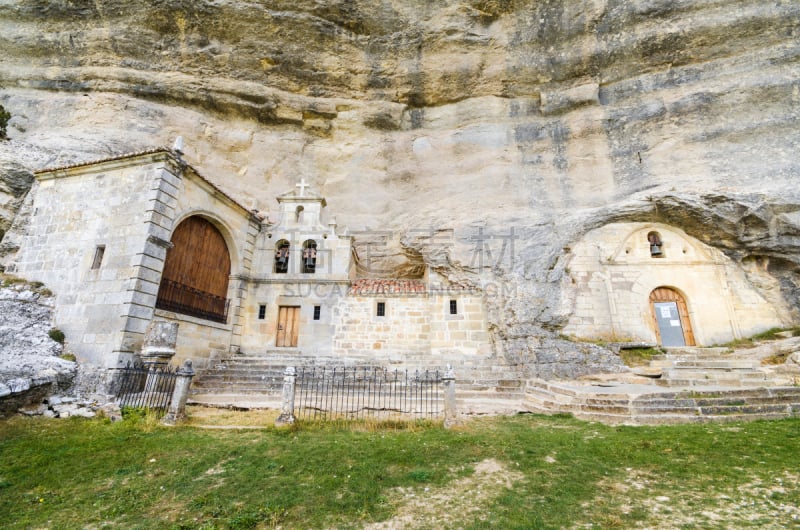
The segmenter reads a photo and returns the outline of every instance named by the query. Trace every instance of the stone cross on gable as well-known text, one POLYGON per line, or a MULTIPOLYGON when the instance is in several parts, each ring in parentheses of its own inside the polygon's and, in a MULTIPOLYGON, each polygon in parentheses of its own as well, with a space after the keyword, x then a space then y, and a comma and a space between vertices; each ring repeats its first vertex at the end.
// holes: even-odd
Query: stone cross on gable
POLYGON ((300 189, 299 197, 304 197, 305 195, 305 188, 307 188, 311 186, 307 183, 306 183, 304 177, 297 185, 296 183, 296 187, 300 189))

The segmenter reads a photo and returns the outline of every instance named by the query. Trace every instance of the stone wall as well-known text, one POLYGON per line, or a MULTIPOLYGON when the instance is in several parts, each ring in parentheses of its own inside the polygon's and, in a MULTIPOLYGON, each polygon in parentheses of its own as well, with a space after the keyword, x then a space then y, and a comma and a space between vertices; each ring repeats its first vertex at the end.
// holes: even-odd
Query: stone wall
POLYGON ((334 313, 335 328, 334 353, 341 357, 355 357, 400 363, 409 361, 419 363, 444 359, 460 359, 471 356, 489 356, 491 351, 488 335, 485 310, 479 294, 459 294, 422 294, 401 296, 391 295, 350 296, 342 300, 334 313), (385 316, 377 316, 377 306, 379 302, 385 303, 385 316), (457 302, 457 315, 450 314, 450 300, 457 302))
POLYGON ((429 301, 426 295, 417 296, 352 296, 344 299, 336 309, 334 315, 336 331, 334 338, 334 352, 337 356, 379 360, 401 363, 407 356, 431 351, 431 325, 429 313, 429 301), (385 303, 385 316, 381 317, 376 315, 378 302, 385 303))
POLYGON ((174 183, 176 170, 164 156, 146 155, 142 157, 110 161, 103 164, 70 168, 39 174, 31 206, 33 214, 24 234, 21 249, 6 269, 31 281, 39 281, 51 286, 56 298, 55 325, 61 328, 72 342, 68 343, 79 359, 99 366, 116 367, 124 352, 132 352, 151 317, 165 249, 148 238, 163 235, 153 221, 165 198, 160 187, 165 180, 174 183))
POLYGON ((487 316, 481 295, 477 293, 469 294, 450 294, 430 295, 428 313, 430 317, 430 341, 431 353, 435 355, 454 350, 466 355, 474 355, 487 356, 491 353, 487 328, 487 316), (457 314, 450 314, 450 302, 455 301, 457 314))

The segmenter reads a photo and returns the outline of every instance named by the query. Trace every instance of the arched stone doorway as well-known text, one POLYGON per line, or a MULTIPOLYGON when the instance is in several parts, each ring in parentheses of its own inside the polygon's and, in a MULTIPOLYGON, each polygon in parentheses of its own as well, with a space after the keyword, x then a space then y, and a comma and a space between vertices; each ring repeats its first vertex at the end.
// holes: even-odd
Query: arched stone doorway
POLYGON ((227 321, 227 295, 231 264, 230 256, 227 245, 220 231, 209 221, 201 217, 194 216, 186 219, 179 224, 173 233, 171 241, 174 246, 167 253, 156 304, 158 308, 222 323, 227 321))
POLYGON ((688 310, 685 299, 677 290, 663 286, 655 289, 650 293, 649 299, 655 322, 658 341, 662 346, 670 347, 689 346, 694 346, 695 342, 688 310))

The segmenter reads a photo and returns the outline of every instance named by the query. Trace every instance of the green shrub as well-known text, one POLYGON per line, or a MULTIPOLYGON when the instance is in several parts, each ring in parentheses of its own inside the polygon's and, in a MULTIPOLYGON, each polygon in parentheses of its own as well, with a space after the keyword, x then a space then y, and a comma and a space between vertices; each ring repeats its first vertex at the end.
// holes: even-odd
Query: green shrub
POLYGON ((631 367, 647 365, 654 357, 663 354, 663 351, 659 348, 633 348, 629 349, 620 349, 619 356, 627 366, 631 367))
POLYGON ((60 344, 64 344, 65 336, 63 332, 57 328, 53 328, 48 332, 48 336, 54 341, 60 344))
POLYGON ((4 274, 2 276, 2 287, 6 287, 17 284, 25 283, 24 279, 12 275, 4 274))
POLYGON ((772 328, 764 332, 756 334, 751 338, 756 341, 771 340, 782 338, 783 334, 794 337, 798 335, 800 328, 795 327, 793 328, 772 328))

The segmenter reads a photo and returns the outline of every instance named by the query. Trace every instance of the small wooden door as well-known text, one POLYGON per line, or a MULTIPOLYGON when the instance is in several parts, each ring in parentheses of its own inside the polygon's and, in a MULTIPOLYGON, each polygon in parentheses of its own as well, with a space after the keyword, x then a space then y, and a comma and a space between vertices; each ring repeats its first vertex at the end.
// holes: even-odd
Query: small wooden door
POLYGON ((659 343, 663 346, 694 346, 695 342, 686 302, 679 292, 668 287, 660 287, 653 290, 650 295, 651 306, 655 320, 659 343))
POLYGON ((298 342, 299 328, 299 323, 300 307, 294 306, 280 306, 279 309, 276 342, 276 347, 296 347, 298 342))

